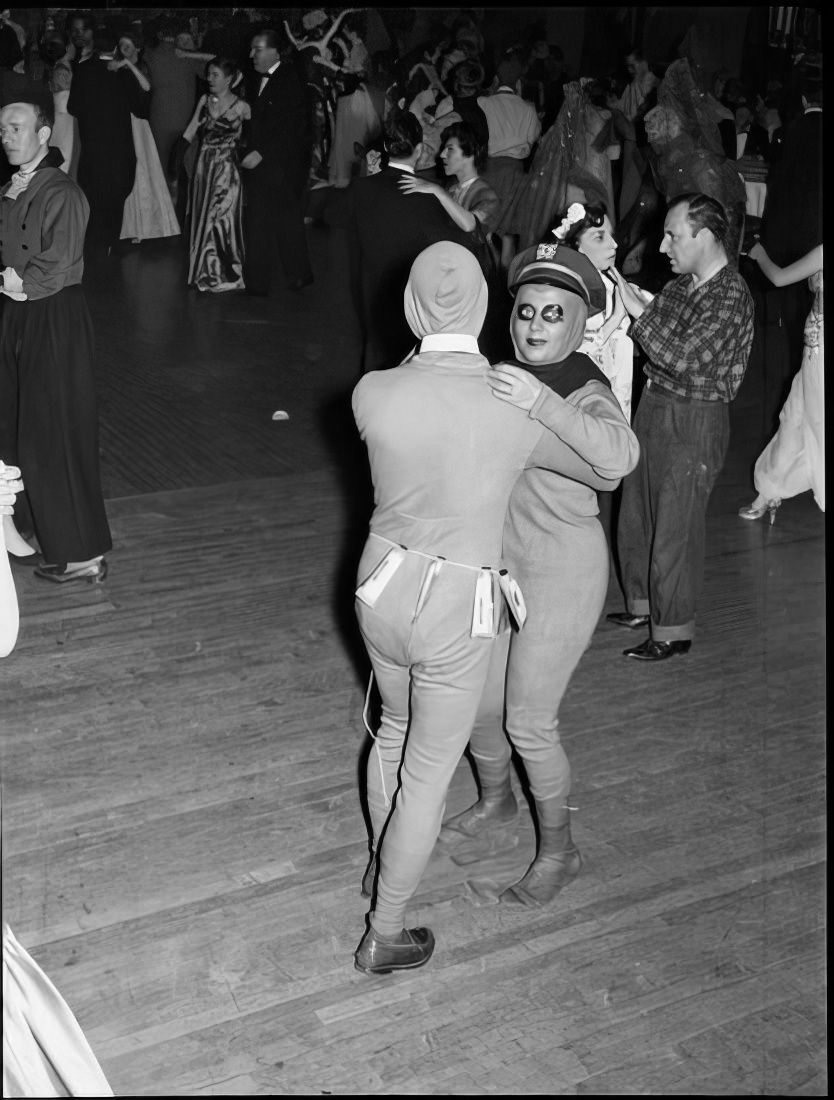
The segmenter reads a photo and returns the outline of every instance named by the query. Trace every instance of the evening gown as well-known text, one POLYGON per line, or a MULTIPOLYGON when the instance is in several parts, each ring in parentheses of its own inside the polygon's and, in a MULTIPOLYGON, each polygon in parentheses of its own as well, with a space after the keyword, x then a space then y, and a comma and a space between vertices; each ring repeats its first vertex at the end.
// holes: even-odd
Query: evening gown
MULTIPOLYGON (((133 187, 125 202, 120 237, 135 242, 179 235, 181 231, 155 141, 146 115, 150 102, 150 94, 145 92, 141 98, 144 113, 131 112, 131 124, 136 163, 133 187)), ((116 75, 125 82, 134 80, 133 76, 122 71, 116 75)), ((147 76, 147 66, 142 65, 142 69, 147 76)))
MULTIPOLYGON (((338 96, 334 134, 329 160, 329 184, 337 188, 347 187, 354 175, 359 161, 356 146, 366 149, 368 145, 380 133, 381 123, 376 107, 363 79, 354 92, 338 96)), ((364 75, 369 63, 369 53, 361 42, 352 47, 343 67, 346 73, 364 75)))
POLYGON ((775 435, 758 458, 754 471, 754 484, 758 495, 769 501, 777 501, 797 495, 811 489, 819 508, 825 512, 824 368, 823 272, 818 270, 809 280, 809 286, 814 296, 811 310, 806 321, 802 362, 780 414, 780 425, 775 435))
POLYGON ((189 196, 190 238, 188 283, 202 291, 219 292, 244 288, 243 269, 244 253, 242 188, 237 149, 242 134, 244 103, 237 99, 216 118, 208 111, 208 103, 204 106, 198 132, 200 145, 189 196))
POLYGON ((4 923, 2 930, 3 1043, 3 1097, 85 1096, 90 1097, 114 1096, 112 1091, 91 1048, 67 1003, 42 969, 16 939, 8 925, 4 923))

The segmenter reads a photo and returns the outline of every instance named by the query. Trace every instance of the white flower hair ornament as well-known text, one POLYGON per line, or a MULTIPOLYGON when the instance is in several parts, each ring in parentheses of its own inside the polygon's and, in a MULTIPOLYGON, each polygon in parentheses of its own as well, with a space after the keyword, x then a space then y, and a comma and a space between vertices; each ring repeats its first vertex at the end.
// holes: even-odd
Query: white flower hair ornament
POLYGON ((554 236, 560 241, 564 241, 572 226, 585 218, 586 214, 585 206, 575 201, 568 209, 566 214, 558 228, 552 231, 554 236))

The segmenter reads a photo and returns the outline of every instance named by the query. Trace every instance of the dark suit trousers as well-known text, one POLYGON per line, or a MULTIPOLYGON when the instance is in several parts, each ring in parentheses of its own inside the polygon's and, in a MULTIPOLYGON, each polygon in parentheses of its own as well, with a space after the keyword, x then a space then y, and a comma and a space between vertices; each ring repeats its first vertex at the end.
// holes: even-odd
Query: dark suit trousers
POLYGON ((21 467, 26 490, 18 498, 16 511, 25 529, 31 525, 47 562, 83 561, 106 553, 112 545, 100 480, 96 385, 93 364, 94 342, 92 324, 81 285, 72 285, 44 298, 19 303, 4 297, 0 310, 0 455, 7 462, 21 467))
POLYGON ((262 164, 255 168, 242 171, 246 201, 244 222, 245 240, 244 280, 247 290, 255 292, 268 292, 271 282, 273 256, 278 253, 288 283, 309 278, 312 274, 308 252, 303 217, 303 184, 299 187, 285 177, 280 176, 262 164))

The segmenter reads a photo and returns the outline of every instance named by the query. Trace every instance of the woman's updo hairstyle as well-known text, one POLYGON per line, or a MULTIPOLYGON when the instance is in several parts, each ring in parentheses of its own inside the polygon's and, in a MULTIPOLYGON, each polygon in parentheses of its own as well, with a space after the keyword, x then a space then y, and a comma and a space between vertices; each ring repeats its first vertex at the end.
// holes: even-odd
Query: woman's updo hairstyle
POLYGON ((221 70, 225 76, 231 78, 231 87, 235 87, 239 83, 242 78, 237 62, 225 56, 217 55, 207 62, 205 69, 205 76, 207 77, 209 68, 214 67, 221 70))
POLYGON ((574 203, 561 215, 556 224, 553 231, 559 241, 576 251, 579 251, 579 239, 587 229, 601 227, 607 214, 605 206, 600 203, 574 203))

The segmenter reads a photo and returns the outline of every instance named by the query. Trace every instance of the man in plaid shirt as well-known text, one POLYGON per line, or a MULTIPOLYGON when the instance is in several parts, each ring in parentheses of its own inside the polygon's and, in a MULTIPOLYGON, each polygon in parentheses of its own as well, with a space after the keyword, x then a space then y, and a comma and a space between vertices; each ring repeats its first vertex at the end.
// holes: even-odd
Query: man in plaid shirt
POLYGON ((695 632, 695 606, 703 575, 706 511, 709 497, 725 459, 729 438, 729 402, 736 396, 747 365, 753 337, 753 302, 745 282, 729 264, 726 249, 728 218, 720 203, 704 194, 684 194, 669 202, 660 251, 668 256, 676 277, 646 306, 614 271, 627 310, 636 319, 630 333, 647 354, 645 387, 633 425, 642 450, 639 466, 624 479, 618 534, 618 544, 627 612, 607 615, 608 621, 633 629, 649 625, 650 635, 643 643, 623 651, 625 656, 652 662, 689 651, 695 632))

